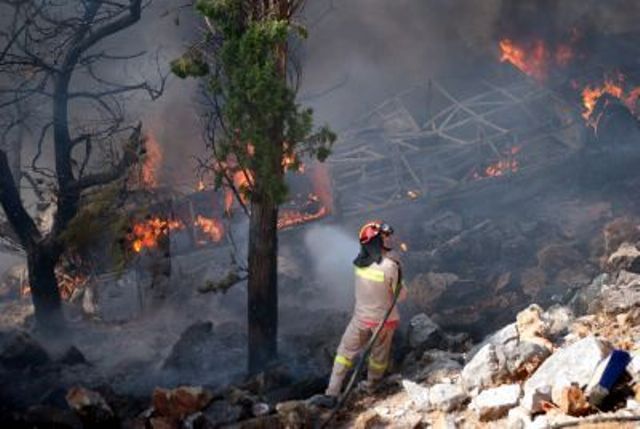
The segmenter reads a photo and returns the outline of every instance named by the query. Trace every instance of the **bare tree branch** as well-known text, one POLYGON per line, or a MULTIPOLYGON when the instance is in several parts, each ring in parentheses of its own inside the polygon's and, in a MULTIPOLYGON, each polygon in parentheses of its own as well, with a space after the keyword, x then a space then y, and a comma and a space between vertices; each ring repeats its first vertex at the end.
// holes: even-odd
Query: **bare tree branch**
POLYGON ((142 138, 141 133, 142 124, 138 124, 131 136, 130 135, 129 144, 125 147, 124 152, 118 163, 107 171, 96 173, 79 178, 76 182, 75 187, 82 190, 92 187, 106 184, 112 182, 121 177, 125 174, 130 166, 137 162, 138 158, 137 149, 139 146, 142 138))
POLYGON ((11 173, 7 156, 4 150, 0 150, 0 204, 2 205, 4 212, 19 238, 23 247, 27 249, 33 248, 37 241, 41 239, 41 235, 32 219, 27 212, 20 198, 16 184, 11 173), (20 228, 16 228, 15 225, 20 225, 20 228))

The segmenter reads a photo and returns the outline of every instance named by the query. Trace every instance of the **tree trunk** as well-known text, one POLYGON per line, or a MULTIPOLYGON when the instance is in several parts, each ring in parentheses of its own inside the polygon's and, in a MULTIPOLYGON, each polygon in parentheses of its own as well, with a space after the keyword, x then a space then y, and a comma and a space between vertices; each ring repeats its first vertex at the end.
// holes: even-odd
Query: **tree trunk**
POLYGON ((58 259, 53 252, 40 245, 28 251, 27 260, 31 293, 35 311, 36 325, 38 330, 43 333, 58 336, 64 333, 65 329, 64 316, 63 316, 60 296, 57 285, 57 280, 55 276, 55 267, 58 259))
POLYGON ((249 247, 248 264, 249 268, 248 279, 248 321, 249 373, 258 373, 277 357, 278 303, 277 290, 277 224, 278 208, 274 201, 258 202, 253 201, 251 207, 249 247))

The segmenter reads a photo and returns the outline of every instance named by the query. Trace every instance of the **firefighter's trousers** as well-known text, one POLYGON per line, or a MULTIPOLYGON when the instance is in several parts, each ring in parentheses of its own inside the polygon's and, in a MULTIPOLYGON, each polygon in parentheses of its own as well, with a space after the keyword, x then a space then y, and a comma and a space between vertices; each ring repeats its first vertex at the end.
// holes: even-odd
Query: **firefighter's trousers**
MULTIPOLYGON (((328 387, 325 393, 332 396, 339 396, 344 379, 348 372, 354 366, 354 359, 364 348, 375 331, 376 327, 366 327, 353 318, 347 327, 342 337, 334 362, 333 368, 328 387)), ((367 379, 371 382, 375 382, 382 378, 388 365, 391 345, 395 327, 384 327, 381 331, 375 343, 373 344, 368 363, 368 372, 367 379)))

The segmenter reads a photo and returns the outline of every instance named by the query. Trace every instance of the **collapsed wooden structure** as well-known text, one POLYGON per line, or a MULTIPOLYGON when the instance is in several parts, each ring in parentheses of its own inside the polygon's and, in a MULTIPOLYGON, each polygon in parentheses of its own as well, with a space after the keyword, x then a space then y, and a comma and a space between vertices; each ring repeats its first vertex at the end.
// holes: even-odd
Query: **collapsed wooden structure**
POLYGON ((432 198, 475 187, 541 166, 570 155, 582 146, 584 125, 577 105, 570 104, 553 91, 543 87, 524 75, 501 69, 498 77, 491 79, 429 79, 425 85, 415 86, 388 99, 353 123, 340 137, 328 162, 332 171, 334 199, 341 215, 348 217, 360 213, 387 208, 416 199, 432 198))

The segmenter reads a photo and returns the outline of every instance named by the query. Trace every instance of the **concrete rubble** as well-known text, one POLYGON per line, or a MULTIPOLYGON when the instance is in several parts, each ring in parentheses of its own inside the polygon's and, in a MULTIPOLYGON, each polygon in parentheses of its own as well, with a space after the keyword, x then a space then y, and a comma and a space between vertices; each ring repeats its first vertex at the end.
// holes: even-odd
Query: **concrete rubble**
POLYGON ((480 420, 496 420, 506 415, 509 410, 517 406, 522 392, 520 384, 512 384, 510 385, 504 385, 482 391, 479 395, 474 398, 470 405, 471 409, 476 412, 480 420))
MULTIPOLYGON (((460 369, 459 354, 441 350, 430 350, 410 355, 413 379, 402 379, 400 391, 376 402, 377 406, 390 410, 387 414, 413 412, 422 415, 422 425, 440 427, 476 427, 487 424, 512 429, 548 428, 557 425, 603 421, 634 422, 640 421, 640 281, 638 274, 623 269, 599 275, 570 300, 570 306, 556 304, 545 310, 534 304, 519 312, 515 321, 490 335, 466 353, 465 362, 460 369), (605 377, 607 364, 616 349, 628 351, 631 357, 624 373, 616 379, 601 405, 594 407, 589 399, 595 392, 600 379, 605 377), (436 371, 449 365, 452 375, 443 379, 430 379, 426 374, 429 370, 436 371)), ((382 418, 372 427, 394 427, 390 418, 382 418)), ((419 321, 431 320, 420 316, 419 321)), ((415 326, 428 326, 425 322, 415 326)))

